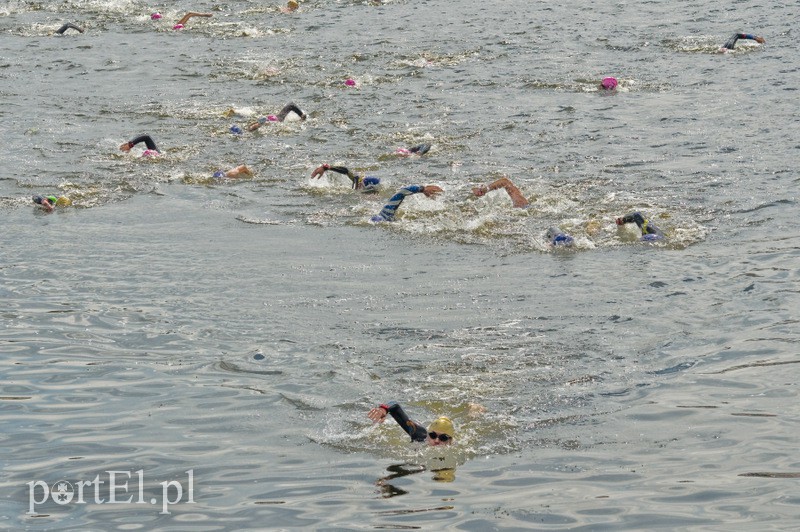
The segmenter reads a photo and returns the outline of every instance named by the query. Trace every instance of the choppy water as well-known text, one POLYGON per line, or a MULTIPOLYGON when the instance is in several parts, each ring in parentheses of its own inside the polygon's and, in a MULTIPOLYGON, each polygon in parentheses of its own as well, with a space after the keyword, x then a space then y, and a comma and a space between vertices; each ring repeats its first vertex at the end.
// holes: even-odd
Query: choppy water
POLYGON ((173 2, 152 22, 153 5, 135 1, 10 2, 0 6, 0 114, 5 134, 1 183, 0 527, 10 529, 290 529, 789 530, 800 512, 797 485, 798 305, 797 160, 798 150, 796 3, 659 2, 563 5, 533 2, 306 2, 290 16, 268 2, 173 2), (421 422, 445 413, 459 426, 459 445, 446 456, 412 446, 396 425, 372 426, 365 414, 372 405, 398 399, 421 422), (440 185, 446 192, 436 201, 409 197, 398 223, 377 226, 366 222, 395 188, 416 183, 440 185), (387 189, 378 197, 353 193, 342 175, 311 182, 310 171, 325 161, 382 177, 387 189), (99 475, 107 484, 86 487, 85 504, 42 502, 30 513, 32 483, 87 482, 99 475), (613 218, 636 209, 646 212, 668 235, 665 244, 641 245, 632 229, 618 230, 613 218), (238 137, 228 127, 278 110, 291 100, 309 113, 308 121, 277 123, 238 137), (507 175, 531 198, 532 208, 516 211, 502 192, 471 199, 470 188, 507 175), (165 155, 149 160, 116 149, 138 133, 151 133, 165 155), (576 250, 553 253, 543 238, 552 224, 576 236, 576 250), (31 194, 67 194, 74 205, 49 214, 33 208, 31 194), (732 54, 715 51, 737 29, 764 35, 766 46, 741 42, 732 54), (245 163, 256 171, 253 179, 214 181, 213 171, 245 163), (192 491, 162 513, 163 483, 191 484, 192 491), (108 471, 128 472, 129 487, 109 505, 108 471), (424 142, 434 147, 422 158, 395 158, 394 149, 424 142), (214 13, 175 33, 170 25, 189 10, 214 13), (606 74, 621 79, 617 94, 600 94, 595 87, 606 74), (50 35, 67 20, 86 27, 85 34, 50 35), (441 457, 453 472, 434 472, 441 457))

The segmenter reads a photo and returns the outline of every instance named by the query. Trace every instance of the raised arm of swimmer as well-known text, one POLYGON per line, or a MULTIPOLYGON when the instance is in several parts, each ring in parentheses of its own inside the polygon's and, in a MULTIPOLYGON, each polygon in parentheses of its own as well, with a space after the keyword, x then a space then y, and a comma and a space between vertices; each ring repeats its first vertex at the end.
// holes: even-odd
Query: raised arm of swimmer
POLYGON ((370 410, 367 415, 373 422, 380 423, 384 422, 387 414, 391 415, 397 423, 410 437, 413 442, 426 442, 430 445, 450 445, 454 440, 455 431, 452 421, 446 417, 440 417, 430 424, 427 429, 422 425, 409 417, 398 403, 392 401, 388 403, 380 405, 370 410))
POLYGON ((501 188, 505 189, 512 201, 514 207, 521 208, 527 207, 530 203, 528 201, 517 187, 509 179, 504 177, 497 180, 489 184, 478 187, 472 189, 474 195, 480 197, 491 191, 501 188))
POLYGON ((79 32, 79 33, 83 33, 84 31, 82 28, 74 24, 70 23, 65 23, 54 33, 61 35, 62 35, 69 29, 73 29, 79 32))
POLYGON ((210 17, 214 16, 210 13, 205 13, 189 12, 182 17, 173 27, 173 30, 179 30, 184 28, 186 23, 190 18, 195 17, 210 17))
POLYGON ((406 197, 418 193, 422 193, 429 198, 433 198, 443 191, 441 188, 435 185, 413 185, 402 188, 390 198, 388 202, 379 213, 371 218, 372 222, 394 221, 396 212, 406 197))
POLYGON ((320 178, 329 170, 347 176, 351 181, 354 189, 358 187, 359 181, 361 181, 360 177, 344 166, 332 166, 328 164, 323 164, 315 169, 311 174, 311 178, 320 178))
POLYGON ((733 50, 738 39, 743 39, 754 40, 761 44, 765 43, 765 38, 751 34, 739 33, 734 33, 729 39, 722 47, 722 49, 733 50))
POLYGON ((128 152, 136 145, 143 142, 148 150, 153 152, 158 153, 158 149, 155 143, 152 138, 148 135, 140 135, 131 140, 120 145, 119 149, 124 152, 128 152))
POLYGON ((249 131, 253 131, 257 129, 268 122, 283 122, 289 114, 293 112, 302 120, 306 120, 307 116, 305 112, 294 103, 289 103, 282 108, 277 115, 270 115, 260 118, 256 121, 246 126, 249 131))

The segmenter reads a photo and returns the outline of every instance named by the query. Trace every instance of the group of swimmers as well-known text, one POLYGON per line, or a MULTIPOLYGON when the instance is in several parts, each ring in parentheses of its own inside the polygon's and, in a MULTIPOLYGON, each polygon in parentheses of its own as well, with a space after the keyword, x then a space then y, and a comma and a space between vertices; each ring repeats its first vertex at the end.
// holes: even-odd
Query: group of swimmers
MULTIPOLYGON (((449 446, 455 442, 456 431, 453 422, 446 416, 439 417, 426 427, 409 417, 397 402, 390 402, 373 407, 366 416, 375 423, 383 423, 390 415, 414 442, 423 442, 431 446, 449 446)), ((390 222, 396 219, 398 209, 409 195, 422 194, 429 198, 434 198, 444 191, 437 185, 416 185, 401 187, 370 221, 377 223, 390 222)), ((361 192, 374 192, 380 189, 380 179, 372 176, 359 175, 346 167, 322 164, 311 173, 311 179, 319 179, 329 171, 347 176, 354 190, 361 192)), ((486 184, 471 189, 474 197, 482 197, 495 190, 503 189, 508 195, 514 208, 528 208, 530 203, 517 186, 506 176, 486 184)), ((242 128, 237 125, 231 126, 230 132, 237 135, 255 131, 269 122, 283 122, 292 112, 301 120, 306 120, 307 114, 294 103, 289 103, 276 114, 261 117, 242 128)), ((664 238, 663 232, 638 211, 614 219, 617 225, 636 224, 641 233, 641 241, 658 241, 664 238)), ((149 135, 140 135, 120 145, 119 149, 126 153, 139 144, 144 144, 143 157, 154 157, 160 154, 157 145, 149 135)), ((546 232, 547 241, 554 246, 573 246, 574 238, 555 227, 550 227, 546 232)), ((67 197, 45 196, 33 196, 34 203, 51 212, 56 206, 69 205, 70 201, 67 197)), ((213 178, 235 178, 254 174, 245 164, 226 170, 216 170, 213 178)), ((721 52, 733 50, 738 39, 754 40, 762 45, 765 38, 751 34, 736 33, 720 48, 721 52)), ((399 156, 423 156, 432 148, 428 143, 408 148, 401 148, 395 153, 399 156)), ((172 28, 176 30, 183 29, 190 19, 196 17, 212 17, 210 13, 188 12, 172 28)), ((604 91, 615 91, 619 84, 615 77, 606 77, 601 80, 599 88, 604 91)), ((60 35, 71 29, 83 33, 84 29, 68 22, 56 31, 60 35)), ((293 12, 299 5, 296 0, 290 0, 282 12, 293 12)), ((157 20, 162 18, 161 13, 153 13, 150 19, 157 20)))
MULTIPOLYGON (((392 196, 379 212, 370 219, 373 223, 390 222, 395 221, 398 209, 408 196, 421 193, 429 198, 434 198, 444 191, 438 185, 410 185, 401 188, 392 196)), ((333 166, 323 163, 311 173, 311 179, 319 179, 328 171, 345 175, 350 179, 353 189, 362 192, 374 192, 380 190, 380 178, 360 175, 344 166, 333 166)), ((472 189, 472 194, 476 197, 481 197, 490 192, 501 189, 505 190, 512 202, 513 208, 528 208, 530 203, 517 186, 507 176, 472 189)), ((663 232, 637 211, 615 219, 618 225, 636 223, 642 234, 641 241, 657 241, 664 238, 663 232)), ((254 131, 269 122, 282 122, 292 113, 296 114, 300 120, 305 120, 308 116, 301 108, 291 101, 281 109, 277 115, 269 115, 258 119, 244 127, 248 131, 254 131)), ((124 152, 130 152, 136 145, 143 144, 145 148, 141 157, 156 157, 161 154, 151 135, 143 134, 121 144, 118 148, 124 152)), ((574 238, 553 225, 546 231, 545 236, 550 245, 557 247, 571 247, 574 243, 574 238)), ((65 197, 35 195, 33 202, 49 212, 57 206, 66 206, 72 203, 65 197)), ((226 178, 250 177, 254 172, 246 165, 242 164, 227 170, 216 170, 212 176, 217 179, 226 178)), ((400 148, 395 153, 402 157, 426 155, 431 148, 431 144, 421 144, 410 148, 400 148)), ((617 81, 612 78, 605 78, 602 83, 606 90, 614 90, 617 81)), ((237 126, 232 126, 230 131, 238 135, 244 131, 237 126)))

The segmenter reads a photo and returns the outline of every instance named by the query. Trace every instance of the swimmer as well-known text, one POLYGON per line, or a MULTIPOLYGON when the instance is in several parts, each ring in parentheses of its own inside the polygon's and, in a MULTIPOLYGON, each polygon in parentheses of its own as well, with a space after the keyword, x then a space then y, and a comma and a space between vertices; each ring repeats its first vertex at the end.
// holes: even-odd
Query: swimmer
POLYGON ((210 17, 214 16, 210 13, 187 12, 173 27, 174 30, 178 30, 183 29, 190 18, 195 17, 210 17))
POLYGON ((421 144, 410 148, 398 148, 395 152, 395 154, 402 157, 406 157, 410 156, 415 155, 421 156, 425 154, 430 150, 431 146, 430 144, 421 144))
POLYGON ((357 175, 347 168, 342 166, 332 166, 328 164, 323 164, 314 170, 311 175, 312 178, 321 178, 327 170, 345 175, 351 180, 353 189, 363 192, 373 192, 379 189, 380 183, 380 179, 376 177, 364 176, 357 175))
POLYGON ((63 196, 58 197, 51 195, 47 196, 35 195, 32 199, 35 204, 39 205, 48 212, 52 212, 56 206, 67 206, 71 204, 71 201, 67 198, 63 196))
POLYGON ((225 178, 235 178, 243 176, 247 176, 249 177, 253 175, 252 171, 245 165, 240 165, 236 167, 225 171, 218 170, 214 173, 213 177, 218 179, 225 178))
POLYGON ((719 50, 722 53, 729 51, 734 49, 737 40, 742 39, 754 40, 760 44, 764 44, 766 40, 762 37, 751 34, 739 33, 734 33, 729 39, 719 50))
POLYGON ((433 198, 444 190, 435 185, 411 185, 401 189, 390 198, 388 202, 377 215, 374 216, 369 220, 376 223, 394 221, 396 212, 406 197, 418 193, 422 193, 429 198, 433 198))
POLYGON ((620 226, 629 223, 636 223, 642 234, 641 241, 651 241, 662 240, 664 237, 663 232, 656 226, 643 217, 641 213, 637 212, 633 212, 620 218, 616 218, 616 224, 620 226))
POLYGON ((286 6, 280 8, 280 11, 285 14, 287 14, 291 13, 295 11, 299 8, 299 4, 297 0, 289 0, 286 6))
POLYGON ((500 188, 504 188, 508 194, 512 201, 513 206, 517 208, 524 208, 530 206, 528 201, 521 192, 509 179, 504 177, 497 180, 488 185, 484 185, 472 189, 473 194, 478 197, 483 196, 489 192, 500 188))
POLYGON ((550 244, 555 247, 571 247, 574 243, 573 237, 565 233, 556 227, 550 227, 546 233, 546 237, 550 244))
POLYGON ((612 91, 616 89, 618 85, 617 79, 613 77, 605 77, 601 82, 599 88, 602 90, 612 91))
POLYGON ((290 102, 290 103, 283 107, 277 115, 270 115, 260 118, 256 121, 246 126, 247 131, 254 131, 268 122, 283 122, 290 113, 294 112, 303 122, 307 117, 306 113, 295 104, 290 102))
POLYGON ((147 149, 142 153, 142 157, 151 157, 160 155, 155 143, 149 135, 140 135, 132 140, 122 144, 119 149, 124 152, 128 152, 137 144, 144 142, 147 149))
POLYGON ((382 423, 385 421, 387 414, 390 414, 402 429, 410 436, 412 441, 417 442, 426 442, 429 446, 451 445, 454 441, 455 431, 452 421, 447 417, 442 416, 435 420, 426 428, 415 421, 410 419, 399 404, 395 402, 390 402, 387 404, 382 404, 370 410, 367 415, 374 423, 382 423))
POLYGON ((55 33, 61 35, 62 35, 69 29, 73 29, 79 32, 80 33, 84 33, 84 29, 74 24, 70 23, 66 23, 60 27, 55 33))

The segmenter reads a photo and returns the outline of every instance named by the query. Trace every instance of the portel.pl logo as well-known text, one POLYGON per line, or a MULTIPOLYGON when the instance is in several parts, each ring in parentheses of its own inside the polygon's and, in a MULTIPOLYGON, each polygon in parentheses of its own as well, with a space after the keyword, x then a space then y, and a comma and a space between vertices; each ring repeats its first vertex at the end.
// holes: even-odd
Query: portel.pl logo
POLYGON ((160 514, 170 514, 169 506, 181 502, 194 504, 193 470, 187 470, 186 491, 181 481, 173 480, 161 482, 160 498, 153 496, 146 500, 144 486, 144 469, 135 471, 121 471, 113 470, 105 471, 105 480, 98 473, 93 480, 70 482, 66 480, 60 480, 49 485, 44 481, 39 480, 28 482, 29 492, 29 507, 28 514, 36 514, 36 506, 44 504, 50 499, 58 505, 79 504, 142 504, 161 505, 160 514), (183 500, 184 492, 188 496, 183 500))

